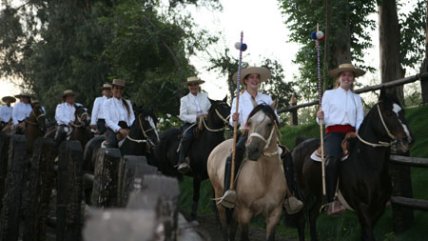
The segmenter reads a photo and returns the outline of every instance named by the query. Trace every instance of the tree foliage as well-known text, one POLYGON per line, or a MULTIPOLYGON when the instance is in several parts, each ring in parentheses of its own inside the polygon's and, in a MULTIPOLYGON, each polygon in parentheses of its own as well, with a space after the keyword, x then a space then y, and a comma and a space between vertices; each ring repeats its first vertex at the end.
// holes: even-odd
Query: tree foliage
POLYGON ((12 6, 7 0, 5 8, 0 11, 0 71, 3 76, 19 76, 40 98, 51 112, 60 99, 58 97, 64 89, 73 89, 79 93, 78 100, 89 106, 100 91, 99 87, 105 82, 109 82, 114 78, 124 78, 127 82, 127 94, 136 104, 153 107, 159 112, 175 114, 178 110, 179 98, 186 88, 182 83, 188 75, 194 74, 195 70, 189 63, 189 56, 216 40, 205 31, 196 30, 192 18, 179 10, 189 4, 203 4, 216 8, 220 7, 217 0, 171 0, 166 12, 161 12, 162 6, 158 0, 90 0, 80 1, 64 0, 60 1, 38 0, 30 0, 19 6, 12 6))
MULTIPOLYGON (((372 47, 372 37, 369 33, 375 29, 375 23, 369 14, 376 14, 376 8, 378 1, 373 0, 327 1, 323 1, 315 0, 311 1, 303 0, 279 0, 280 5, 286 20, 285 22, 291 30, 290 40, 304 45, 299 51, 294 62, 300 65, 300 80, 297 82, 304 97, 311 98, 316 94, 316 56, 315 45, 309 36, 310 32, 315 31, 318 23, 321 31, 329 27, 329 32, 325 43, 321 45, 327 49, 321 53, 328 55, 322 57, 323 61, 324 77, 328 77, 325 70, 333 68, 339 64, 337 56, 337 48, 342 47, 337 45, 338 38, 349 38, 349 47, 352 62, 369 71, 373 71, 377 66, 371 66, 363 61, 364 52, 367 48, 372 47), (343 29, 349 29, 349 36, 345 35, 343 29), (328 20, 329 26, 326 25, 328 20)), ((402 67, 415 67, 415 64, 420 63, 423 56, 424 31, 426 19, 425 14, 425 7, 426 1, 422 0, 418 0, 414 8, 407 12, 401 11, 399 15, 401 31, 401 51, 400 56, 402 67)), ((409 3, 402 1, 398 1, 400 6, 405 6, 409 3)), ((328 87, 332 83, 330 79, 325 86, 328 87)))

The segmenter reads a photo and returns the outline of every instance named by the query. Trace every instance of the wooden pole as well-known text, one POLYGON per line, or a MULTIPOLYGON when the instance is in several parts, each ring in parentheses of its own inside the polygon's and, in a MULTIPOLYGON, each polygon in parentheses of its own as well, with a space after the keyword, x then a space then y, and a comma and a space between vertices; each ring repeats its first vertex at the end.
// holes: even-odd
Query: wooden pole
MULTIPOLYGON (((235 164, 236 148, 238 132, 238 120, 234 121, 233 142, 232 150, 231 167, 231 171, 230 186, 229 190, 234 190, 234 182, 235 174, 234 176, 235 168, 235 164)), ((242 49, 243 41, 243 32, 241 31, 240 35, 239 56, 238 68, 237 77, 236 101, 235 115, 239 113, 239 105, 240 87, 241 69, 242 61, 242 57, 243 47, 242 49)))

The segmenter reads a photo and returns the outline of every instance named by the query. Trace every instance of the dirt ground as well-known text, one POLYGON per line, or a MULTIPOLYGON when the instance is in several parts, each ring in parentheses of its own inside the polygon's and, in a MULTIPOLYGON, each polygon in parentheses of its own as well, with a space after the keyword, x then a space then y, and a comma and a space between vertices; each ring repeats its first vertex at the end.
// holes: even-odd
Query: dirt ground
MULTIPOLYGON (((208 237, 210 241, 219 241, 223 240, 222 231, 218 222, 215 216, 202 216, 198 218, 198 224, 194 227, 200 232, 208 237)), ((262 241, 266 240, 265 237, 265 232, 264 228, 257 227, 256 225, 251 225, 249 233, 250 240, 255 241, 262 241)), ((277 241, 297 241, 297 239, 288 239, 284 238, 281 234, 277 232, 275 239, 277 241)), ((239 240, 238 235, 237 236, 237 240, 239 240)))

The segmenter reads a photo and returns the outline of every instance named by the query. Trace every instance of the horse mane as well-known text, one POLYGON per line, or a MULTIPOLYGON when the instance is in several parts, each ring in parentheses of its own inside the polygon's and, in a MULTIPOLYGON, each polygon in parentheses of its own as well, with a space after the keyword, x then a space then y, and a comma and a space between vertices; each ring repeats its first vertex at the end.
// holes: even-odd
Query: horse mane
POLYGON ((262 111, 267 115, 268 115, 270 119, 274 120, 277 125, 279 123, 278 118, 273 108, 269 105, 263 103, 256 106, 250 113, 248 117, 249 120, 253 115, 261 110, 262 111))

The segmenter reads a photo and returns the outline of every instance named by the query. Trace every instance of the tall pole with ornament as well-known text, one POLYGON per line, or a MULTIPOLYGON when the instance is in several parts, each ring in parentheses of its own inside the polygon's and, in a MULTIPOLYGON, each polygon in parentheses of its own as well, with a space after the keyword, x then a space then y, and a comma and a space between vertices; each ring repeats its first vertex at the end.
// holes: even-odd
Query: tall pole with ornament
MULTIPOLYGON (((317 23, 317 30, 311 33, 311 38, 315 43, 317 58, 317 85, 319 104, 319 109, 322 109, 322 102, 323 86, 323 82, 321 73, 320 50, 320 42, 324 40, 325 36, 323 32, 319 30, 319 26, 317 23)), ((325 198, 326 194, 326 188, 325 171, 325 167, 324 144, 324 123, 322 119, 319 120, 320 132, 320 142, 321 148, 322 180, 322 189, 323 195, 325 198)))

